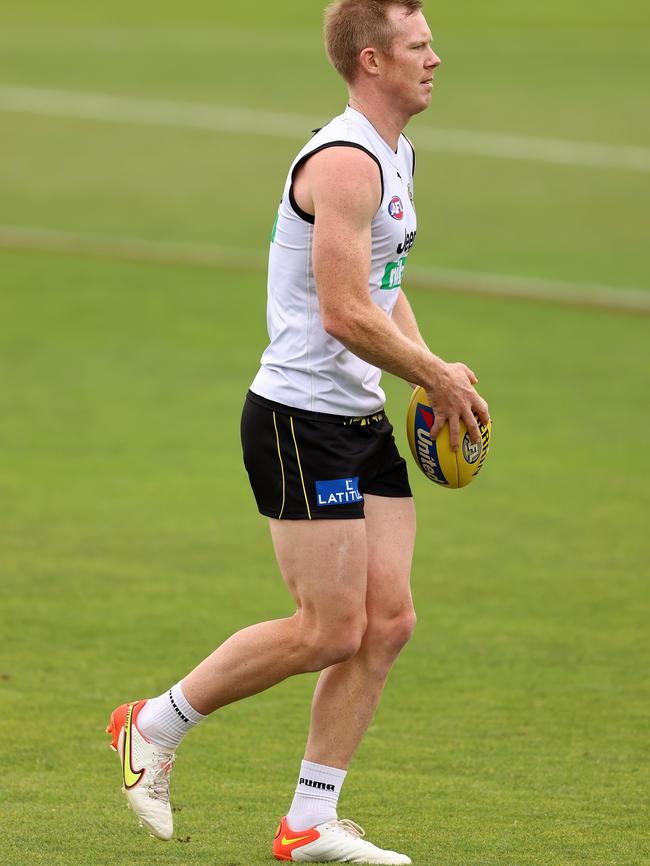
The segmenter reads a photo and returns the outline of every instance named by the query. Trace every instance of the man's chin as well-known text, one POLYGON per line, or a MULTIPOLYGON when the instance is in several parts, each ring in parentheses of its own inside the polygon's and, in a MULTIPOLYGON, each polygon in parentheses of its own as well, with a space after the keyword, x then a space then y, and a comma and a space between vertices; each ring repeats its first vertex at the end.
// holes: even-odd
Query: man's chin
POLYGON ((426 110, 429 106, 432 100, 431 94, 426 95, 428 96, 421 98, 418 103, 411 112, 411 116, 421 113, 426 110))

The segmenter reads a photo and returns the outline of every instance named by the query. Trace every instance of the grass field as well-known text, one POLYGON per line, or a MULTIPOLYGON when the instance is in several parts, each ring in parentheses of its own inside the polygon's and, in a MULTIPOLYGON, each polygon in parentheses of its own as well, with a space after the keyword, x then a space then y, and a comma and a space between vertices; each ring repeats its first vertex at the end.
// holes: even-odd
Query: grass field
MULTIPOLYGON (((313 677, 298 678, 217 714, 184 742, 172 785, 178 837, 165 845, 143 835, 122 802, 118 765, 102 729, 116 703, 160 692, 238 627, 291 610, 240 460, 237 418, 265 340, 263 257, 286 169, 302 138, 97 119, 3 108, 2 86, 120 97, 118 115, 132 98, 326 117, 340 110, 342 91, 320 55, 318 3, 185 4, 44 2, 10 2, 4 4, 0 32, 0 538, 0 704, 3 738, 0 863, 7 866, 256 866, 270 863, 270 840, 290 798, 303 748, 313 677), (146 262, 133 263, 115 238, 136 244, 146 262), (206 244, 212 266, 197 266, 206 244), (102 256, 87 254, 89 236, 102 256), (25 231, 19 246, 9 226, 25 231)), ((416 194, 421 223, 413 264, 469 276, 464 295, 422 278, 409 294, 424 333, 442 357, 464 359, 477 369, 495 421, 493 452, 478 483, 459 493, 438 490, 411 470, 420 523, 413 582, 420 626, 397 666, 342 794, 341 813, 362 822, 372 839, 410 853, 416 866, 646 866, 650 865, 648 741, 650 682, 647 428, 650 423, 650 319, 642 314, 472 295, 472 273, 532 278, 549 287, 568 284, 588 302, 594 285, 650 294, 647 248, 650 171, 424 149, 419 156, 416 194)), ((578 143, 648 150, 648 9, 640 2, 605 5, 549 2, 533 9, 501 0, 489 5, 440 3, 428 12, 444 62, 431 111, 412 125, 415 144, 445 129, 578 143)), ((404 385, 388 380, 389 408, 403 449, 404 385)))

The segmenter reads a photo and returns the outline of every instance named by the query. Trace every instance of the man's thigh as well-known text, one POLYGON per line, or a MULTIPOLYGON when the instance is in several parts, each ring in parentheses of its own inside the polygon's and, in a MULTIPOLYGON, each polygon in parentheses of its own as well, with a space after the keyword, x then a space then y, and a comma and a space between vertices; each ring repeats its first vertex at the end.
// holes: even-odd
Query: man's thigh
POLYGON ((411 608, 410 577, 416 528, 414 500, 405 497, 393 498, 365 494, 365 520, 305 521, 289 521, 269 520, 275 552, 283 578, 299 609, 318 619, 337 619, 347 610, 357 615, 364 606, 368 617, 377 616, 392 618, 411 608))
POLYGON ((414 499, 405 497, 395 498, 365 494, 365 516, 367 551, 367 582, 366 605, 369 618, 376 614, 388 618, 398 615, 411 607, 410 577, 415 540, 416 526, 414 499))
POLYGON ((300 611, 321 623, 346 616, 348 612, 355 618, 364 614, 367 582, 367 568, 366 521, 362 519, 338 520, 285 520, 270 519, 269 523, 276 556, 283 578, 300 611))

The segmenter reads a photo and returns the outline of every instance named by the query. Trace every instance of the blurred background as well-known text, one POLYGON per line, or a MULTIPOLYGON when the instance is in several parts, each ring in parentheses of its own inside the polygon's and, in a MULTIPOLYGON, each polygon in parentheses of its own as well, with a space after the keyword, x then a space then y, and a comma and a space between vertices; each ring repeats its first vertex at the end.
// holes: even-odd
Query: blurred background
MULTIPOLYGON (((10 225, 173 242, 206 243, 264 255, 270 214, 281 190, 287 159, 313 122, 321 124, 341 110, 346 93, 327 63, 320 42, 321 4, 316 2, 233 5, 191 1, 183 4, 135 2, 45 4, 5 2, 0 37, 2 136, 2 222, 10 225)), ((443 60, 430 110, 410 125, 420 155, 417 189, 422 228, 415 260, 419 266, 452 269, 449 280, 472 289, 486 282, 486 274, 537 278, 567 296, 594 286, 647 290, 648 187, 650 182, 647 27, 647 4, 634 0, 616 4, 552 1, 530 6, 500 0, 494 4, 441 2, 427 9, 437 49, 443 60)), ((417 276, 441 286, 445 276, 435 271, 417 276)), ((519 292, 533 291, 537 284, 520 281, 519 292)))
MULTIPOLYGON (((265 263, 273 221, 289 164, 312 130, 344 109, 346 93, 321 49, 322 2, 181 3, 5 0, 0 11, 0 411, 0 698, 6 743, 4 864, 264 863, 302 753, 311 683, 299 678, 223 712, 188 738, 174 783, 179 841, 161 849, 142 836, 120 803, 118 766, 102 730, 115 704, 160 692, 238 627, 290 611, 241 462, 238 428, 240 406, 265 344, 265 263)), ((649 516, 650 270, 650 9, 642 2, 443 2, 425 6, 441 65, 431 107, 407 130, 418 152, 415 194, 420 226, 404 284, 430 346, 448 360, 462 359, 477 370, 495 422, 492 452, 479 479, 464 492, 438 490, 411 468, 420 526, 413 580, 420 628, 398 664, 346 790, 344 808, 382 842, 406 845, 416 863, 483 866, 648 865, 649 516)), ((388 407, 401 449, 408 388, 387 377, 388 407)))

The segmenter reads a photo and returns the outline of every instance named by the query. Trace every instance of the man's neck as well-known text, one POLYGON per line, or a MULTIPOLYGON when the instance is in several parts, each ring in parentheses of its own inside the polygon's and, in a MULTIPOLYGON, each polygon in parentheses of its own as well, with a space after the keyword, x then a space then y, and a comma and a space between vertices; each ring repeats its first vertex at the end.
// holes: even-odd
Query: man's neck
POLYGON ((394 111, 379 100, 374 99, 369 95, 360 95, 349 91, 349 105, 354 109, 363 114, 379 134, 391 148, 396 153, 400 136, 409 118, 404 118, 402 113, 394 111))

